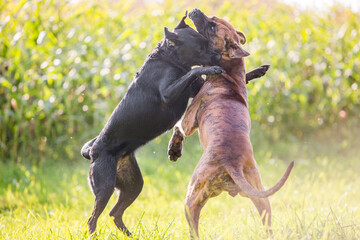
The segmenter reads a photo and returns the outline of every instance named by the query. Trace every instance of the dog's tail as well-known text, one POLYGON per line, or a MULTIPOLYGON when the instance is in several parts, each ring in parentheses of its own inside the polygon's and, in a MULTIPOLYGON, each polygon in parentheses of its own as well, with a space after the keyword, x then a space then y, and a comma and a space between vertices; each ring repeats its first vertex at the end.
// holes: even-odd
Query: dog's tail
POLYGON ((91 159, 90 156, 90 152, 93 145, 97 138, 96 136, 95 138, 94 138, 86 143, 84 145, 81 150, 81 155, 85 158, 89 160, 91 159))
POLYGON ((242 191, 250 197, 265 198, 277 192, 284 184, 288 178, 291 172, 294 165, 294 164, 293 160, 289 165, 285 173, 278 183, 271 188, 267 190, 263 191, 260 191, 253 188, 245 178, 242 170, 240 171, 234 169, 233 166, 226 166, 226 168, 228 172, 234 181, 239 187, 242 191))

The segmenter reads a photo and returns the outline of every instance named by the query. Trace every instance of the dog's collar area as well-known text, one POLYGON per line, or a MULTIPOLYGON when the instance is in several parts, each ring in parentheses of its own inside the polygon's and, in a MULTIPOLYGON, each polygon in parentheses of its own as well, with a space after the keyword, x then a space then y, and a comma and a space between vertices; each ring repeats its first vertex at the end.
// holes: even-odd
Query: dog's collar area
POLYGON ((240 86, 238 82, 228 74, 225 72, 220 74, 224 77, 224 78, 230 82, 234 83, 236 86, 240 88, 240 86))
POLYGON ((187 66, 186 66, 180 61, 175 61, 178 60, 178 56, 175 50, 174 50, 165 43, 165 40, 163 40, 159 43, 158 43, 153 52, 148 55, 146 61, 154 61, 161 60, 165 61, 169 63, 178 69, 179 69, 184 72, 187 72, 191 70, 191 67, 187 66), (166 48, 170 51, 166 51, 165 49, 166 48))
POLYGON ((232 83, 236 86, 238 90, 236 94, 238 95, 240 102, 244 103, 246 107, 248 107, 248 103, 244 96, 240 93, 241 86, 239 84, 235 79, 225 72, 220 74, 222 75, 220 76, 223 76, 227 81, 232 83))

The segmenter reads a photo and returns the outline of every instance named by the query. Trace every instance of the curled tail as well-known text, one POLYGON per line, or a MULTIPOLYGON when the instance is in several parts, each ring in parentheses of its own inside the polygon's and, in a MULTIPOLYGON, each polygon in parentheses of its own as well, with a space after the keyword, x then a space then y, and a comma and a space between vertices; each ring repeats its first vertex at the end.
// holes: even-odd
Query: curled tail
POLYGON ((239 171, 234 169, 231 165, 226 167, 228 171, 228 172, 234 181, 239 187, 242 191, 246 193, 249 197, 265 198, 277 192, 284 184, 288 178, 291 171, 294 165, 294 164, 293 160, 289 165, 285 173, 278 183, 271 188, 267 190, 263 191, 260 191, 253 188, 245 178, 242 170, 239 171))
POLYGON ((90 160, 91 159, 90 156, 90 151, 93 145, 97 138, 96 136, 95 138, 94 138, 86 143, 84 145, 81 150, 81 155, 85 158, 90 160))

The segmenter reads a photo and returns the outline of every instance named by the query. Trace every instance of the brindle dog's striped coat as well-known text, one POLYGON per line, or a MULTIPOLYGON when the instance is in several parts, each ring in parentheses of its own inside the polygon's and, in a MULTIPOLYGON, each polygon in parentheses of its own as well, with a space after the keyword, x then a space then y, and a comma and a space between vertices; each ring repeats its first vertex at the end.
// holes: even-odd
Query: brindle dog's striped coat
MULTIPOLYGON (((248 108, 248 102, 245 77, 245 69, 243 57, 250 55, 240 47, 240 43, 244 44, 246 40, 244 34, 236 30, 225 20, 215 17, 209 18, 198 9, 194 9, 189 15, 199 32, 209 39, 212 46, 223 53, 220 65, 227 71, 223 75, 209 77, 188 108, 181 125, 185 135, 189 137, 198 127, 200 140, 204 152, 195 169, 189 185, 186 200, 186 216, 191 228, 198 236, 198 223, 201 210, 209 198, 217 196, 223 191, 227 191, 231 196, 240 195, 250 198, 263 218, 263 223, 271 227, 271 209, 268 197, 280 189, 288 178, 293 166, 293 161, 289 166, 281 180, 271 189, 264 191, 259 172, 253 153, 253 149, 249 136, 251 124, 248 108)), ((181 152, 183 133, 176 127, 169 146, 170 159, 176 161, 181 152)))

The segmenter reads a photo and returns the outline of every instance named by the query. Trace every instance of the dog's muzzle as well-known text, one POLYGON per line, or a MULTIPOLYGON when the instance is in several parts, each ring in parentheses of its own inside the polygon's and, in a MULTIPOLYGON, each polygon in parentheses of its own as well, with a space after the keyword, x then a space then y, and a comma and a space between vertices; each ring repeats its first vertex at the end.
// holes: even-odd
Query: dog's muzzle
POLYGON ((194 8, 194 9, 190 11, 189 16, 190 20, 191 19, 194 17, 196 17, 200 15, 201 14, 203 14, 200 9, 196 8, 194 8))
POLYGON ((216 51, 216 52, 212 59, 212 64, 218 64, 221 59, 222 55, 222 54, 216 51))
POLYGON ((201 34, 204 34, 204 28, 206 24, 205 24, 207 19, 206 15, 200 10, 196 8, 189 13, 189 17, 193 22, 195 26, 197 31, 201 34))

